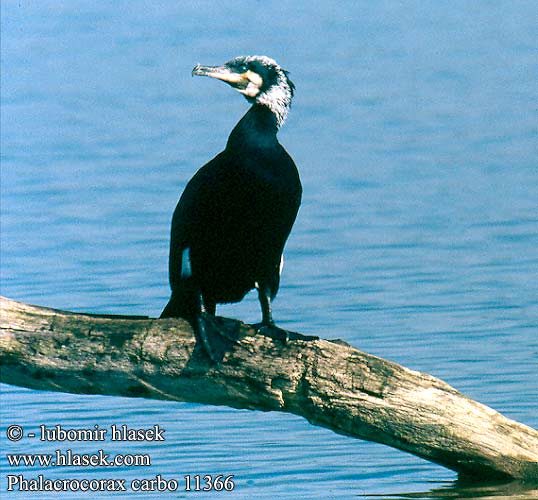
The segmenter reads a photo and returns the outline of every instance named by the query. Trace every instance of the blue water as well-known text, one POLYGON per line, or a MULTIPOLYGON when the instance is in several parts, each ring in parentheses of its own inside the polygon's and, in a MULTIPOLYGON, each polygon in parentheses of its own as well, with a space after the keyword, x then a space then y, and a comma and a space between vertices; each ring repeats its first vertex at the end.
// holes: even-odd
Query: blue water
MULTIPOLYGON (((298 90, 291 113, 279 137, 300 168, 305 198, 285 253, 286 265, 274 311, 281 326, 328 338, 340 337, 361 349, 442 378, 466 394, 527 425, 538 428, 538 156, 536 123, 535 30, 538 15, 535 2, 316 2, 174 2, 2 0, 1 14, 2 294, 18 300, 75 311, 158 315, 168 298, 167 269, 169 222, 180 192, 197 168, 222 149, 229 132, 248 107, 245 100, 217 81, 189 77, 195 63, 219 64, 239 54, 267 53, 289 70, 298 90)), ((181 478, 187 474, 235 474, 234 493, 199 493, 205 498, 315 499, 374 498, 408 494, 414 498, 471 497, 455 483, 455 473, 387 447, 340 436, 287 414, 253 412, 171 402, 40 392, 3 385, 1 394, 2 498, 28 498, 6 491, 6 475, 66 477, 181 478), (102 444, 110 452, 151 454, 152 467, 96 470, 7 466, 5 452, 51 452, 66 445, 6 441, 5 428, 13 423, 35 431, 40 424, 85 427, 121 424, 145 428, 157 423, 167 430, 164 444, 102 444)), ((258 301, 251 295, 243 303, 219 308, 220 314, 258 322, 258 301)), ((77 453, 96 453, 97 443, 74 443, 77 453)), ((189 498, 192 493, 177 493, 154 498, 189 498)), ((35 494, 32 498, 58 498, 57 494, 35 494)), ((131 492, 119 498, 145 498, 131 492)), ((507 494, 501 486, 490 495, 507 494)), ((89 495, 62 494, 65 499, 89 495)))

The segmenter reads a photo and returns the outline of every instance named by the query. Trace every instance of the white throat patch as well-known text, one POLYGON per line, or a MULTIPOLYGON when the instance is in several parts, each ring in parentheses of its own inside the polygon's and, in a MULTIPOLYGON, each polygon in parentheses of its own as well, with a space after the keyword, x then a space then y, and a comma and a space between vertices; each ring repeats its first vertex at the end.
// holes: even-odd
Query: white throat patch
POLYGON ((291 105, 292 92, 284 76, 279 74, 278 83, 272 86, 265 92, 258 95, 255 102, 266 106, 276 115, 278 127, 282 126, 286 119, 291 105))

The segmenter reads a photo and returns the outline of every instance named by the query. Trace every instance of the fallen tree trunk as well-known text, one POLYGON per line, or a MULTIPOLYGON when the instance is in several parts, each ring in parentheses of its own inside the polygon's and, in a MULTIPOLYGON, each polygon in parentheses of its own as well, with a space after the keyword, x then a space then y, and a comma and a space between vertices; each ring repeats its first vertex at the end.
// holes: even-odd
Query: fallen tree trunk
POLYGON ((501 477, 538 481, 538 431, 508 419, 492 409, 466 397, 444 382, 429 375, 410 370, 395 363, 359 351, 340 341, 311 341, 291 340, 285 343, 255 333, 251 327, 235 320, 216 318, 217 326, 233 339, 219 364, 211 363, 197 344, 190 325, 181 319, 148 319, 78 314, 28 305, 1 297, 0 356, 2 382, 35 389, 85 394, 102 394, 184 401, 268 411, 273 410, 289 412, 303 417, 313 424, 329 428, 339 433, 392 446, 477 479, 501 477))

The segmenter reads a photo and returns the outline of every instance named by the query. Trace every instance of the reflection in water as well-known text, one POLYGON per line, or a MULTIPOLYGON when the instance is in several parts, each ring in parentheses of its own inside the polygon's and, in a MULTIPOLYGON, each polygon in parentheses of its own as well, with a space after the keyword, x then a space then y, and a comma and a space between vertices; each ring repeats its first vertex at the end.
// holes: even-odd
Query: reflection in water
POLYGON ((396 499, 437 500, 449 499, 470 500, 476 499, 489 500, 529 500, 538 499, 538 486, 519 482, 493 482, 485 484, 472 485, 467 481, 455 481, 453 482, 447 482, 445 486, 438 488, 434 488, 426 492, 401 493, 368 495, 363 496, 373 499, 377 498, 396 499))

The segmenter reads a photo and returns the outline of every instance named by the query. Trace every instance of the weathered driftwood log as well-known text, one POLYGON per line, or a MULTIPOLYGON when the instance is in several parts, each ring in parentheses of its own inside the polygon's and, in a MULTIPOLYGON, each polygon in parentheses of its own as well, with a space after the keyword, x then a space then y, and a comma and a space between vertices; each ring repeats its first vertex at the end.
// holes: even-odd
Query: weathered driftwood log
POLYGON ((538 481, 538 431, 506 418, 497 412, 463 395, 442 381, 429 375, 410 370, 395 363, 361 352, 343 342, 319 340, 308 342, 293 339, 285 343, 254 333, 251 327, 235 320, 216 318, 217 326, 233 338, 220 363, 211 363, 197 344, 191 328, 185 321, 92 316, 27 305, 4 298, 0 301, 1 311, 0 361, 2 382, 36 389, 79 393, 116 395, 186 401, 248 409, 285 411, 300 415, 312 423, 346 435, 381 443, 406 451, 474 478, 508 477, 538 481))

